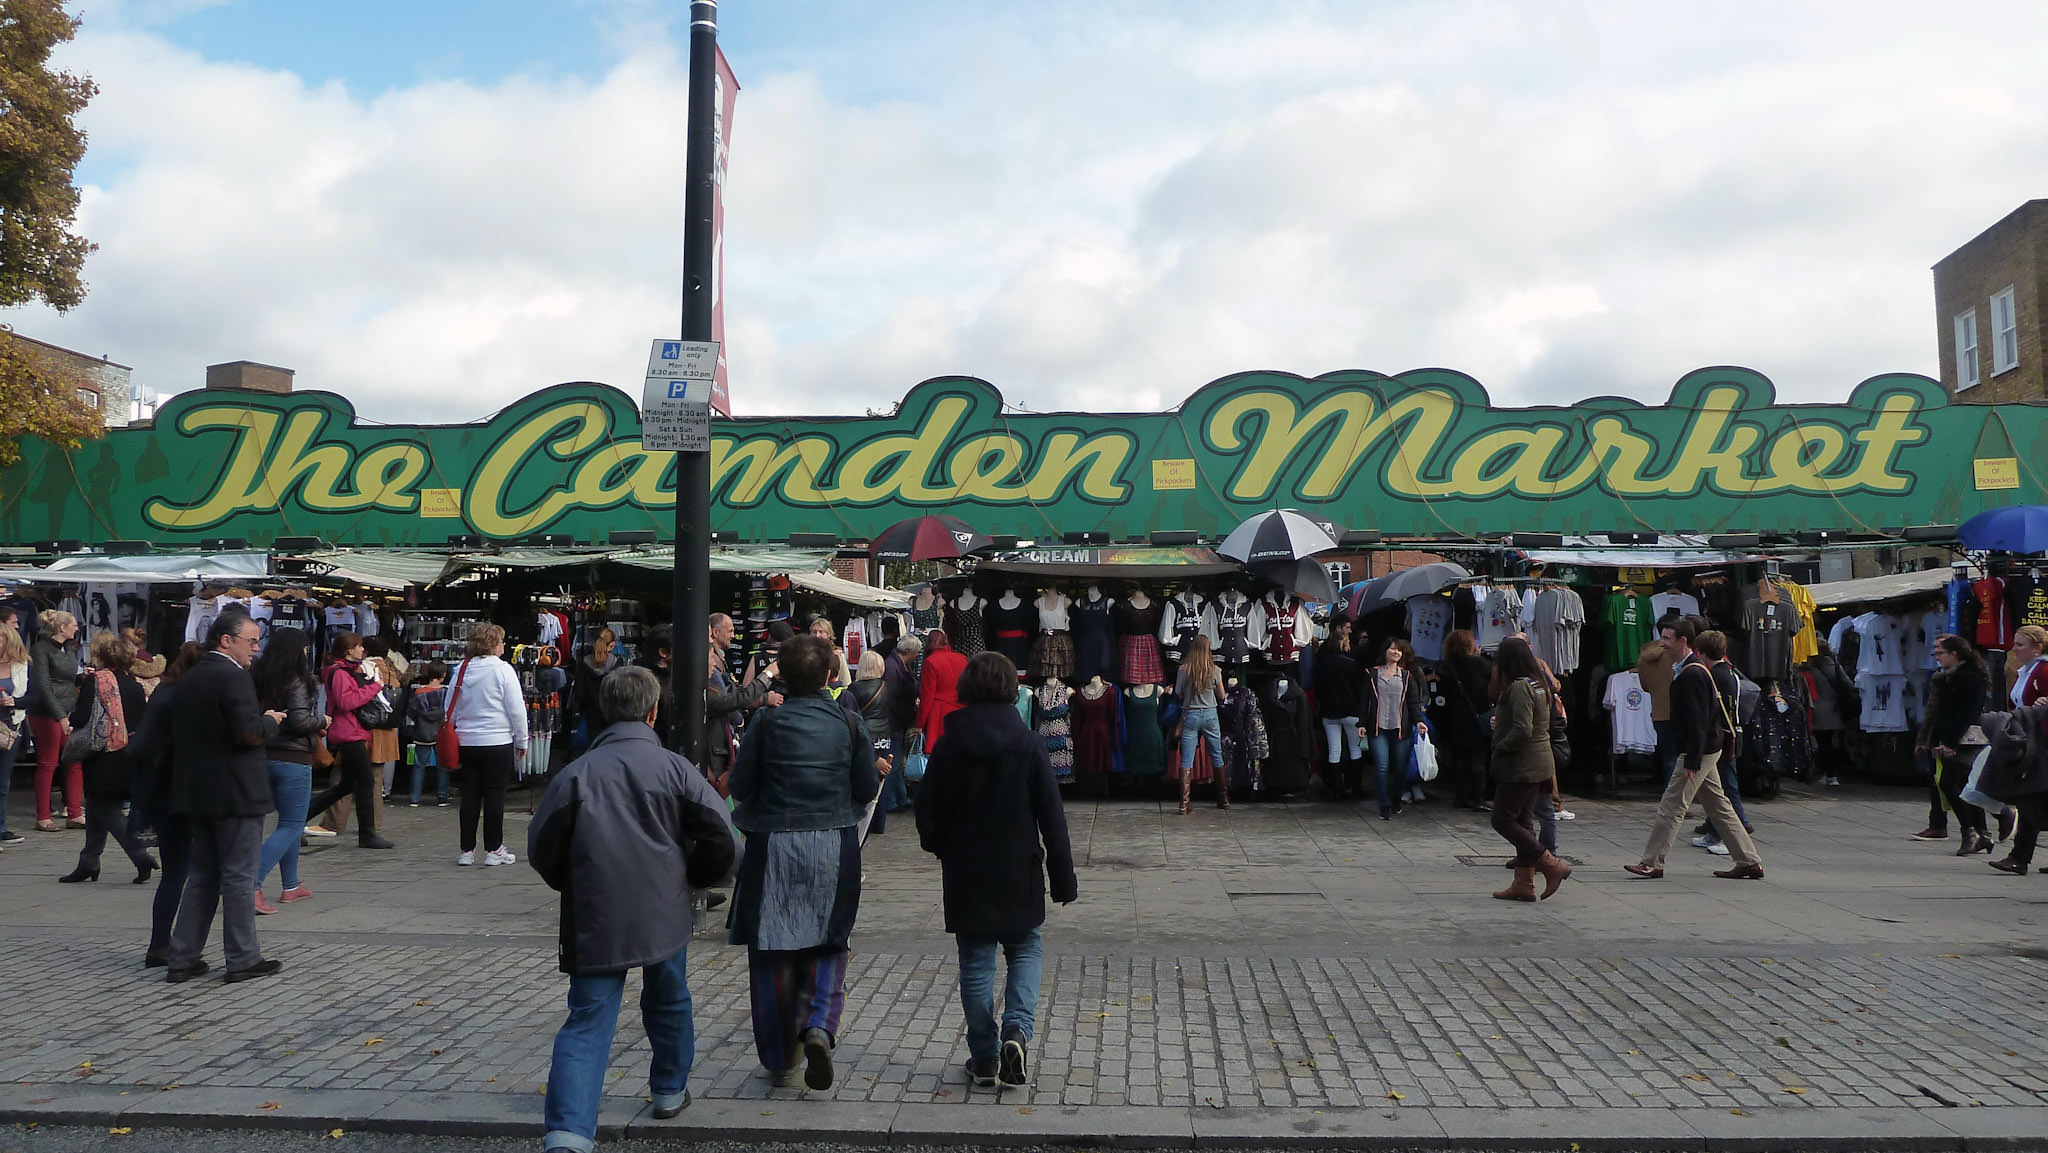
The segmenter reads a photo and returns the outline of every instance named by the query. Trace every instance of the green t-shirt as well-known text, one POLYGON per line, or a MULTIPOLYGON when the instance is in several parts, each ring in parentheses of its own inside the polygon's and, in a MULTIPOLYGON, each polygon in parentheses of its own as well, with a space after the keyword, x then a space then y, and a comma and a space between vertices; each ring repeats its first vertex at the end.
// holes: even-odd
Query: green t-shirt
POLYGON ((1604 620, 1609 638, 1606 658, 1609 671, 1634 669, 1644 646, 1656 637, 1654 613, 1650 597, 1621 591, 1608 596, 1604 612, 1604 620))

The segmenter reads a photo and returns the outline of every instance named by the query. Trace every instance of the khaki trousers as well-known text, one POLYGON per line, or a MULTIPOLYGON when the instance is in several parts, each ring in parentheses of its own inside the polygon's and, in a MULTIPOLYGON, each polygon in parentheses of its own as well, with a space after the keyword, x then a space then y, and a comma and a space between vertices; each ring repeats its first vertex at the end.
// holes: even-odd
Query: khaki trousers
POLYGON ((1681 766, 1673 772, 1662 796, 1641 865, 1663 869, 1667 855, 1694 800, 1698 797, 1709 820, 1730 849, 1731 860, 1737 865, 1761 865, 1762 861, 1722 787, 1718 770, 1719 753, 1703 755, 1698 773, 1686 773, 1681 766))

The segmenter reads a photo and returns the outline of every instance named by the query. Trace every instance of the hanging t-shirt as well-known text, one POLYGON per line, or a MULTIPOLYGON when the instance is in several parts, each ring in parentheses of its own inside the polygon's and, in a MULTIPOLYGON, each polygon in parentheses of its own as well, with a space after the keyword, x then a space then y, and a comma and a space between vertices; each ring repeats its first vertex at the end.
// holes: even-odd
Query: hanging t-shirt
POLYGON ((1487 651, 1496 650, 1501 641, 1518 630, 1523 599, 1514 588, 1502 586, 1487 590, 1476 620, 1475 637, 1481 648, 1487 651))
POLYGON ((1568 588, 1557 589, 1558 599, 1555 647, 1556 659, 1553 663, 1553 672, 1561 677, 1574 671, 1581 665, 1581 641, 1585 617, 1583 600, 1577 592, 1568 588))
POLYGON ((1674 590, 1667 590, 1655 594, 1650 598, 1653 612, 1653 621, 1660 621, 1675 611, 1679 616, 1699 615, 1701 611, 1700 601, 1691 594, 1674 590))
POLYGON ((1929 610, 1922 614, 1918 623, 1921 641, 1925 651, 1924 660, 1917 666, 1935 672, 1940 667, 1935 655, 1936 651, 1935 641, 1941 636, 1950 631, 1946 628, 1948 617, 1945 609, 1938 608, 1929 610))
POLYGON ((1970 598, 1970 582, 1963 578, 1958 577, 1951 580, 1945 587, 1946 611, 1946 630, 1950 635, 1965 636, 1964 625, 1965 608, 1970 598))
POLYGON ((206 638, 206 634, 218 612, 214 598, 195 595, 189 599, 187 619, 184 634, 184 641, 203 644, 206 638))
POLYGON ((1613 734, 1613 749, 1618 752, 1654 752, 1658 746, 1652 718, 1652 703, 1648 692, 1643 689, 1638 675, 1633 669, 1611 675, 1608 679, 1602 703, 1610 711, 1613 734))
POLYGON ((1901 675, 1862 673, 1854 679, 1862 704, 1860 727, 1866 733, 1907 731, 1909 725, 1905 704, 1907 678, 1901 675))
POLYGON ((1608 596, 1602 619, 1608 633, 1606 663, 1610 669, 1631 668, 1639 658, 1642 648, 1657 636, 1652 598, 1627 592, 1618 592, 1608 596))
POLYGON ((1890 617, 1898 640, 1898 659, 1903 671, 1908 674, 1928 668, 1929 649, 1938 632, 1931 634, 1924 633, 1924 614, 1915 611, 1890 617))
POLYGON ((1800 630, 1798 611, 1787 598, 1781 595, 1777 599, 1768 601, 1756 598, 1746 601, 1742 625, 1748 630, 1747 674, 1754 679, 1782 680, 1789 677, 1793 667, 1791 649, 1793 636, 1800 630))
POLYGON ((1799 619, 1799 626, 1792 639, 1791 659, 1795 668, 1809 660, 1818 653, 1818 636, 1815 623, 1817 618, 1817 606, 1811 594, 1805 587, 1793 582, 1784 581, 1779 583, 1780 590, 1791 600, 1799 619))
POLYGON ((1894 619, 1884 614, 1872 612, 1854 618, 1852 625, 1862 640, 1859 650, 1857 667, 1859 675, 1903 675, 1906 670, 1900 655, 1900 626, 1894 619))
POLYGON ((2030 626, 2048 628, 2048 583, 2036 579, 2030 574, 2015 574, 2004 577, 2005 599, 2010 611, 2011 624, 2014 629, 2030 626))
POLYGON ((2012 644, 2014 627, 2005 594, 2005 582, 1998 577, 1987 577, 1972 583, 1972 589, 1978 608, 1976 643, 1982 648, 2009 650, 2012 644))
POLYGON ((1416 656, 1424 660, 1434 662, 1442 659, 1444 638, 1449 629, 1452 613, 1452 605, 1449 598, 1438 595, 1423 595, 1409 598, 1406 603, 1410 642, 1416 656))
POLYGON ((1522 623, 1534 655, 1555 673, 1557 664, 1557 639, 1560 604, 1556 589, 1544 589, 1526 598, 1522 615, 1522 623))

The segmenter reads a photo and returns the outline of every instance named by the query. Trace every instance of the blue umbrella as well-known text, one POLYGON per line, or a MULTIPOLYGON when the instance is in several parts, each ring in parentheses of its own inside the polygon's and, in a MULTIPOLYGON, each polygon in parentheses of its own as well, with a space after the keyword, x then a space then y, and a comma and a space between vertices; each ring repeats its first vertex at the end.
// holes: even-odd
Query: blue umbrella
POLYGON ((1958 530, 1958 539, 1965 548, 1972 551, 2000 551, 2021 554, 2048 553, 2048 506, 2032 505, 1997 508, 1979 514, 1964 523, 1958 530))

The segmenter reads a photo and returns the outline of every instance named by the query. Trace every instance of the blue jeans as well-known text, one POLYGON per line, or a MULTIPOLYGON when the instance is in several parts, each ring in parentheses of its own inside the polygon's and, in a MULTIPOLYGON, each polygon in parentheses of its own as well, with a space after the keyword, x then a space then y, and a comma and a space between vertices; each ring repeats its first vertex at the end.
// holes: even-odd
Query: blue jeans
POLYGON ((1018 1032, 1027 1043, 1033 1036, 1036 1009, 1041 983, 1043 947, 1041 929, 1036 927, 1007 940, 958 936, 961 1001, 966 1020, 969 1054, 978 1061, 995 1061, 1001 1040, 994 1012, 993 987, 996 954, 999 944, 1007 960, 1002 1033, 1018 1032))
POLYGON ((1214 770, 1220 773, 1226 771, 1222 755, 1218 710, 1214 708, 1186 708, 1182 713, 1180 744, 1181 766, 1184 772, 1193 766, 1197 741, 1205 739, 1214 770))
POLYGON ((310 765, 271 760, 268 764, 268 774, 277 814, 277 827, 262 845, 256 877, 256 887, 260 891, 272 867, 279 867, 282 884, 286 890, 299 886, 298 863, 312 787, 310 765))
POLYGON ((436 767, 436 800, 445 802, 449 796, 449 772, 437 765, 435 745, 414 744, 411 782, 410 803, 416 806, 420 803, 426 767, 436 767))
POLYGON ((1389 806, 1389 782, 1391 773, 1398 791, 1406 791, 1414 735, 1400 736, 1389 730, 1376 729, 1369 735, 1369 746, 1374 762, 1378 803, 1383 807, 1389 806))
POLYGON ((1359 739, 1357 717, 1323 718, 1322 723, 1326 737, 1327 764, 1338 765, 1347 753, 1352 760, 1359 759, 1362 752, 1359 739))
MULTIPOLYGON (((593 1147, 626 975, 622 972, 571 975, 568 996, 569 1015, 555 1038, 544 1104, 544 1148, 587 1152, 593 1147)), ((669 958, 643 968, 642 1021, 651 1046, 650 1091, 656 1108, 671 1108, 682 1102, 694 1056, 694 1027, 691 996, 687 982, 687 946, 669 958)))
POLYGON ((1738 819, 1746 830, 1749 826, 1740 793, 1738 770, 1731 757, 1725 755, 1720 758, 1719 771, 1720 779, 1724 792, 1728 797, 1738 819))

